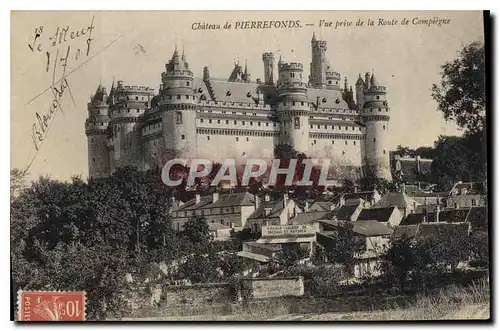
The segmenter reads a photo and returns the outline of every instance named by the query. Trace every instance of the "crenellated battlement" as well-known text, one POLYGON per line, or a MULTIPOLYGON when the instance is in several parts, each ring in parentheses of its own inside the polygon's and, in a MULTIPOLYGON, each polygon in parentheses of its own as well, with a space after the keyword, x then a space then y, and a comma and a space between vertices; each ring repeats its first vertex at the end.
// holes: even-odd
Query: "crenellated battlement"
POLYGON ((271 52, 266 52, 262 54, 262 59, 274 58, 274 54, 271 52))
POLYGON ((282 63, 279 65, 279 69, 280 71, 285 70, 303 70, 303 65, 302 63, 292 62, 290 63, 282 63))
POLYGON ((326 76, 327 80, 329 78, 336 78, 340 79, 341 78, 341 74, 337 72, 329 71, 326 72, 326 76))
POLYGON ((316 48, 325 48, 325 50, 327 45, 326 41, 318 40, 312 42, 312 46, 316 48))
POLYGON ((384 86, 372 86, 368 89, 364 89, 364 93, 377 92, 386 92, 386 87, 384 86))
POLYGON ((184 69, 182 70, 174 70, 167 72, 162 72, 161 77, 162 79, 166 77, 186 76, 194 77, 192 76, 194 76, 192 71, 184 69))
POLYGON ((225 108, 248 109, 255 110, 271 110, 272 106, 268 104, 261 104, 251 103, 239 102, 223 101, 203 100, 198 103, 198 104, 202 106, 214 107, 225 108))

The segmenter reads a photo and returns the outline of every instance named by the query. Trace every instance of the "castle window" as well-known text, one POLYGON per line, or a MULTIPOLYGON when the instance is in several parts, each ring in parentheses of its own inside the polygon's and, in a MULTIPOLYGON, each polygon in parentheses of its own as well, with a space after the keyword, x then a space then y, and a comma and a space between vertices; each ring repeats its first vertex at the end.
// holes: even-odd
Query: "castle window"
POLYGON ((353 141, 353 145, 356 145, 356 141, 353 141))
POLYGON ((342 129, 340 125, 339 128, 340 131, 342 129))
POLYGON ((316 144, 316 140, 315 141, 314 139, 313 144, 316 144))
POLYGON ((328 80, 328 84, 331 85, 332 83, 331 79, 329 82, 328 80))
POLYGON ((202 119, 200 119, 200 123, 203 123, 204 120, 202 119))
POLYGON ((300 118, 298 117, 294 117, 294 128, 296 129, 300 129, 300 118))
POLYGON ((185 135, 181 135, 181 139, 184 140, 185 140, 185 135))
POLYGON ((320 125, 316 126, 319 128, 317 129, 320 129, 320 125))
POLYGON ((245 121, 242 121, 242 125, 245 125, 245 121))
POLYGON ((95 158, 92 158, 92 162, 95 163, 95 158))
POLYGON ((348 130, 348 127, 346 125, 345 130, 348 130))
POLYGON ((247 136, 246 139, 247 143, 249 140, 249 138, 247 136))
POLYGON ((235 119, 234 122, 235 126, 237 123, 237 121, 235 119))
POLYGON ((286 106, 286 102, 283 102, 283 106, 286 106))
POLYGON ((276 127, 276 123, 273 123, 273 126, 276 127))
POLYGON ((332 144, 336 143, 334 142, 336 141, 332 140, 332 144))
POLYGON ((179 95, 176 96, 177 99, 181 99, 181 96, 179 95))
POLYGON ((180 112, 176 112, 176 124, 182 124, 182 113, 180 112))
POLYGON ((236 141, 239 141, 239 137, 236 137, 236 141))
POLYGON ((155 142, 154 140, 153 145, 156 146, 156 141, 155 142))
POLYGON ((220 124, 220 120, 217 120, 217 123, 220 124))
POLYGON ((127 100, 129 100, 129 96, 127 96, 127 100))
POLYGON ((327 125, 325 125, 325 129, 327 129, 327 125))
POLYGON ((304 106, 304 102, 301 102, 301 106, 304 106))
POLYGON ((127 112, 128 113, 130 113, 130 109, 128 107, 127 112))
POLYGON ((383 110, 380 108, 377 110, 380 112, 383 110))
POLYGON ((207 136, 207 140, 210 140, 210 136, 207 136))
POLYGON ((354 125, 352 128, 353 132, 355 129, 354 125))
POLYGON ((373 142, 376 142, 376 138, 373 138, 373 142))
POLYGON ((269 125, 268 121, 267 123, 266 121, 266 127, 270 126, 269 125))
POLYGON ((140 110, 138 109, 136 111, 138 114, 140 110))
POLYGON ((379 100, 380 98, 380 96, 376 96, 376 99, 379 100))
POLYGON ((229 124, 229 120, 226 120, 226 124, 229 124))
POLYGON ((310 125, 310 128, 313 129, 313 125, 310 125))
POLYGON ((345 141, 345 145, 349 144, 348 143, 348 141, 345 141))
POLYGON ((261 126, 261 122, 258 122, 258 126, 261 126))
POLYGON ((171 101, 172 97, 173 96, 168 96, 168 100, 169 98, 171 101))
POLYGON ((136 95, 135 100, 138 101, 138 97, 136 95))
POLYGON ((293 100, 292 105, 295 106, 296 104, 295 100, 294 102, 293 100))
POLYGON ((386 150, 384 148, 383 152, 384 156, 386 154, 386 150))
POLYGON ((189 81, 187 81, 186 84, 186 86, 189 86, 189 81))
POLYGON ((370 108, 370 112, 373 112, 373 110, 374 109, 370 108))
POLYGON ((184 96, 187 98, 185 99, 189 99, 189 95, 184 96))
POLYGON ((253 126, 253 122, 251 121, 250 120, 250 125, 253 126))
POLYGON ((294 78, 295 77, 295 73, 291 72, 290 75, 291 78, 294 78))
POLYGON ((387 129, 386 128, 385 124, 384 126, 383 124, 383 130, 387 129))
POLYGON ((212 119, 209 119, 209 123, 212 123, 212 119))

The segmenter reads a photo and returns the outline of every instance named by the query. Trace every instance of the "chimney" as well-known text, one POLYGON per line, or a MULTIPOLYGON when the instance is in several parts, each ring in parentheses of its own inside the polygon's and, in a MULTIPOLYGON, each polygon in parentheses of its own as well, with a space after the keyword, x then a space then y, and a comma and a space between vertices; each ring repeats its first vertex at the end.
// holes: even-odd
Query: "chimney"
POLYGON ((260 204, 260 197, 257 195, 255 195, 255 201, 254 199, 255 203, 254 201, 255 205, 255 210, 257 210, 259 208, 260 204))
POLYGON ((357 185, 354 185, 354 193, 357 193, 358 189, 357 185))
POLYGON ((200 203, 201 202, 201 198, 200 194, 196 194, 195 196, 196 200, 196 204, 200 203))
POLYGON ((283 200, 284 208, 286 208, 288 201, 289 198, 287 193, 284 193, 283 196, 283 200))
POLYGON ((269 194, 266 193, 265 196, 265 201, 268 202, 270 201, 270 197, 269 194))
POLYGON ((306 199, 305 205, 305 209, 304 207, 305 212, 308 212, 309 210, 309 203, 306 199))
POLYGON ((440 205, 438 204, 436 208, 436 223, 439 222, 440 205))
POLYGON ((219 200, 219 194, 220 193, 217 192, 213 193, 213 199, 212 203, 214 203, 219 200))

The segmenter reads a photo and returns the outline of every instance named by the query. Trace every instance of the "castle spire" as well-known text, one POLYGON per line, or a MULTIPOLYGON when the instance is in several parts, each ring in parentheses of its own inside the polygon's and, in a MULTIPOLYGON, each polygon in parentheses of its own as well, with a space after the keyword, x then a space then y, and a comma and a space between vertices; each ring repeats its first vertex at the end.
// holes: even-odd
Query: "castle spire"
POLYGON ((316 42, 317 40, 315 34, 315 32, 313 32, 313 36, 312 37, 311 42, 316 42))
POLYGON ((379 86, 379 84, 376 78, 375 79, 374 71, 372 71, 372 75, 371 77, 370 84, 372 87, 375 86, 379 86))
POLYGON ((348 88, 348 81, 347 76, 345 76, 344 83, 344 88, 347 92, 348 88))
POLYGON ((356 82, 355 86, 363 86, 364 84, 364 82, 362 78, 360 72, 358 75, 358 78, 356 82))
POLYGON ((247 61, 245 58, 245 65, 244 74, 245 76, 248 75, 247 65, 247 61))

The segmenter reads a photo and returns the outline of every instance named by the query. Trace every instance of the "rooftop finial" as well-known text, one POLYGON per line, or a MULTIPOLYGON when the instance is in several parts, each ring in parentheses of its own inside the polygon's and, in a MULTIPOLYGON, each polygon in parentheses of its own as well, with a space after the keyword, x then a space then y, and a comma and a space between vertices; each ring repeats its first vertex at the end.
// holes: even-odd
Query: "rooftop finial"
POLYGON ((315 34, 315 32, 313 32, 313 35, 311 41, 314 42, 317 40, 315 34))

